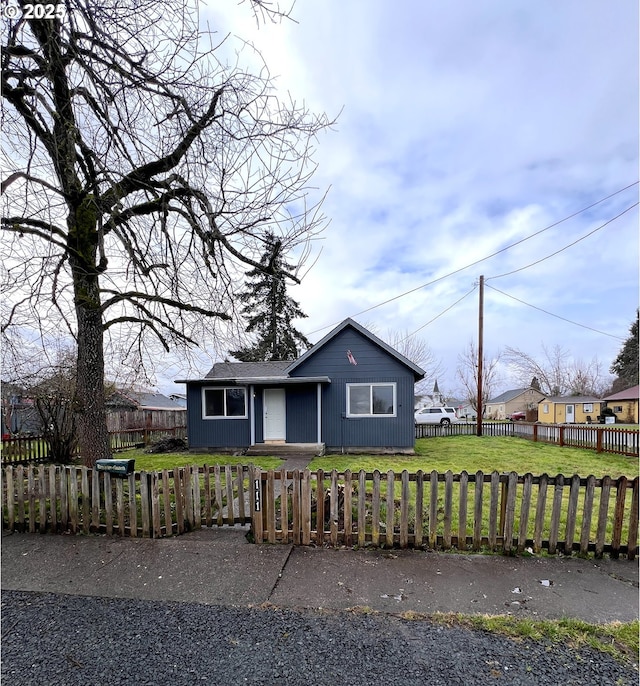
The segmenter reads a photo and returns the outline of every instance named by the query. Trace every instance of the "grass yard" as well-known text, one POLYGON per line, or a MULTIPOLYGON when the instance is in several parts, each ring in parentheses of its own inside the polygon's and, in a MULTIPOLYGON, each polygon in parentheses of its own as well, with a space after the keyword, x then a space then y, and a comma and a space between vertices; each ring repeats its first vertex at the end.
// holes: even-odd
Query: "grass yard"
MULTIPOLYGON (((538 476, 546 473, 551 477, 561 474, 568 478, 576 474, 584 478, 591 475, 597 478, 608 476, 616 479, 622 475, 632 479, 638 476, 638 459, 624 456, 534 442, 514 437, 494 437, 456 436, 420 439, 416 440, 416 456, 401 456, 339 455, 316 458, 310 465, 311 471, 323 469, 325 473, 324 488, 329 486, 328 474, 334 469, 341 473, 348 469, 355 475, 361 468, 370 473, 378 470, 381 474, 379 489, 381 521, 386 517, 387 478, 386 473, 389 469, 398 474, 405 470, 414 473, 419 470, 427 474, 434 470, 442 475, 449 470, 455 475, 465 471, 471 475, 480 470, 487 474, 495 470, 501 473, 514 471, 522 476, 528 473, 538 476)), ((450 523, 453 533, 458 531, 460 484, 453 483, 450 523)), ((442 482, 438 484, 436 515, 438 535, 443 532, 444 518, 445 486, 442 482)), ((558 524, 561 541, 566 527, 570 488, 567 480, 562 495, 562 508, 558 524)), ((527 538, 533 538, 538 489, 537 485, 533 490, 527 525, 527 538)), ((514 531, 518 533, 524 485, 518 484, 516 491, 515 502, 514 531)), ((590 525, 591 540, 595 540, 601 491, 597 490, 594 496, 593 514, 590 525)), ((483 531, 487 531, 490 514, 489 487, 486 483, 482 505, 483 531)), ((550 531, 554 491, 552 486, 547 495, 544 520, 544 531, 550 531)), ((473 517, 473 487, 470 487, 466 510, 467 514, 466 533, 470 536, 473 517)), ((625 543, 628 535, 631 500, 630 494, 626 500, 622 535, 625 543)), ((431 499, 430 488, 425 487, 423 515, 425 531, 429 527, 427 509, 431 499)), ((412 481, 409 486, 409 519, 413 518, 415 511, 415 486, 412 481)), ((583 513, 581 504, 576 517, 576 531, 581 532, 583 513)), ((614 517, 610 516, 607 522, 607 540, 611 540, 614 517)), ((366 499, 372 500, 372 485, 368 482, 366 499)), ((394 526, 399 525, 399 511, 394 511, 394 526)), ((394 502, 398 499, 400 485, 396 481, 394 502)), ((611 515, 615 496, 614 492, 609 505, 611 515)), ((397 501, 393 510, 399 510, 397 501)), ((581 493, 580 504, 585 497, 581 493)))
POLYGON ((143 451, 145 449, 132 449, 116 454, 117 459, 135 459, 135 470, 156 471, 189 465, 196 465, 201 466, 205 464, 212 466, 216 464, 224 465, 253 464, 265 470, 279 468, 283 462, 280 458, 267 456, 253 457, 249 460, 244 456, 218 455, 207 453, 176 452, 168 453, 150 454, 143 451))
POLYGON ((309 467, 312 471, 318 469, 356 472, 361 469, 371 472, 375 470, 400 472, 405 469, 411 472, 436 470, 441 473, 451 470, 455 474, 466 470, 469 474, 481 470, 486 473, 496 470, 500 472, 516 471, 520 476, 527 473, 571 476, 575 474, 585 477, 592 474, 599 478, 606 475, 616 478, 623 475, 633 479, 640 472, 637 458, 541 443, 510 437, 451 436, 416 440, 416 456, 386 455, 332 455, 314 458, 309 467))
MULTIPOLYGON (((480 470, 486 473, 496 470, 500 472, 516 471, 520 476, 527 473, 571 476, 575 474, 585 477, 592 474, 598 478, 607 475, 615 479, 622 475, 633 478, 639 474, 639 464, 637 458, 541 443, 510 437, 453 436, 421 439, 416 440, 416 456, 390 455, 330 455, 314 458, 308 467, 311 471, 322 469, 329 473, 333 468, 342 473, 347 469, 356 472, 362 469, 372 473, 376 469, 383 473, 392 470, 399 473, 403 470, 429 472, 433 470, 443 473, 450 469, 454 474, 465 470, 470 474, 480 470)), ((253 457, 185 452, 150 454, 141 449, 133 449, 117 454, 122 459, 135 459, 135 470, 155 471, 188 465, 243 464, 252 463, 264 470, 277 469, 284 463, 281 458, 265 456, 253 457)))

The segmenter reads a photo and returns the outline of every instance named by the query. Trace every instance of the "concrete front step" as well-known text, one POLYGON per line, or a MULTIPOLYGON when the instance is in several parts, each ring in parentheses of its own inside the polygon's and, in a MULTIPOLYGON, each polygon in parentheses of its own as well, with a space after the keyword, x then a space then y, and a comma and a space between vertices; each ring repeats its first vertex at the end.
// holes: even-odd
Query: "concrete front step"
POLYGON ((255 455, 279 456, 296 455, 306 455, 315 456, 324 454, 325 446, 323 443, 259 443, 248 448, 245 454, 250 456, 255 455))

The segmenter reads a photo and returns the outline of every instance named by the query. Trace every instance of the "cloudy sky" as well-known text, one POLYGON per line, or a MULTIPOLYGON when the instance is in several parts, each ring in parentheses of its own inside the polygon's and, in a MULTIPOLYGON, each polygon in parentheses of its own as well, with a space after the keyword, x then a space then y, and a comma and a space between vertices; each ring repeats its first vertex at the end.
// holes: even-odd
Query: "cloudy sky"
MULTIPOLYGON (((372 325, 383 339, 388 331, 417 332, 444 366, 440 388, 455 392, 457 356, 477 336, 479 275, 485 275, 485 351, 490 355, 509 345, 537 356, 542 345, 567 347, 577 359, 599 358, 607 369, 626 338, 638 304, 638 76, 638 6, 634 0, 605 3, 600 0, 496 0, 416 1, 296 0, 292 22, 257 27, 247 5, 229 4, 222 23, 260 49, 281 91, 338 120, 334 128, 317 139, 315 184, 322 190, 331 187, 323 209, 331 223, 314 246, 315 264, 298 287, 289 290, 309 316, 298 325, 315 342, 347 316, 372 325), (590 206, 569 220, 556 223, 590 206)), ((202 17, 218 22, 221 16, 206 8, 202 17)))

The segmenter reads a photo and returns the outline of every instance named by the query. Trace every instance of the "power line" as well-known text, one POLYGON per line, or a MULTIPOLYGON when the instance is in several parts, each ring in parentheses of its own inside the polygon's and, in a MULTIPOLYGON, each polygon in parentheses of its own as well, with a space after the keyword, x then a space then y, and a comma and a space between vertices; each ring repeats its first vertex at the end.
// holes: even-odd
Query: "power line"
MULTIPOLYGON (((639 184, 640 181, 636 181, 581 209, 564 218, 549 225, 537 231, 532 234, 498 250, 465 266, 455 270, 447 274, 420 285, 370 307, 349 316, 355 317, 392 302, 412 293, 432 285, 492 258, 571 219, 580 214, 639 184)), ((335 322, 309 332, 307 335, 312 335, 318 332, 337 325, 341 322, 335 322)))
POLYGON ((499 279, 527 269, 555 256, 591 236, 622 216, 626 213, 639 205, 640 203, 637 202, 616 216, 571 243, 556 251, 527 265, 503 274, 486 278, 488 280, 499 279))
POLYGON ((397 343, 401 343, 410 338, 436 320, 454 307, 476 290, 476 284, 474 287, 464 295, 451 305, 441 312, 431 320, 424 324, 413 332, 409 334, 397 343))
POLYGON ((579 323, 568 319, 545 310, 541 308, 526 302, 501 290, 490 285, 485 282, 485 286, 503 295, 529 307, 561 320, 574 325, 621 341, 626 340, 622 337, 616 336, 579 323))

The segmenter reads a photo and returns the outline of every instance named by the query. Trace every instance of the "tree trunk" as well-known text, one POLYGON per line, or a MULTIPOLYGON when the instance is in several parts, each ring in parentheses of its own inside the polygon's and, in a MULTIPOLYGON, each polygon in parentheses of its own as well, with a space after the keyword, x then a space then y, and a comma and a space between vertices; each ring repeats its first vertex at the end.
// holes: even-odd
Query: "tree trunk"
POLYGON ((69 216, 69 238, 74 252, 70 260, 74 288, 74 301, 77 320, 77 364, 76 405, 78 413, 78 441, 84 465, 92 468, 97 459, 111 458, 110 438, 107 430, 104 378, 103 320, 99 286, 99 269, 96 265, 98 243, 97 220, 92 198, 85 198, 81 206, 69 216))
POLYGON ((104 379, 103 333, 101 312, 76 304, 76 309, 78 324, 77 396, 78 416, 78 439, 80 451, 85 466, 92 467, 97 459, 105 459, 111 457, 110 437, 107 430, 104 379))

